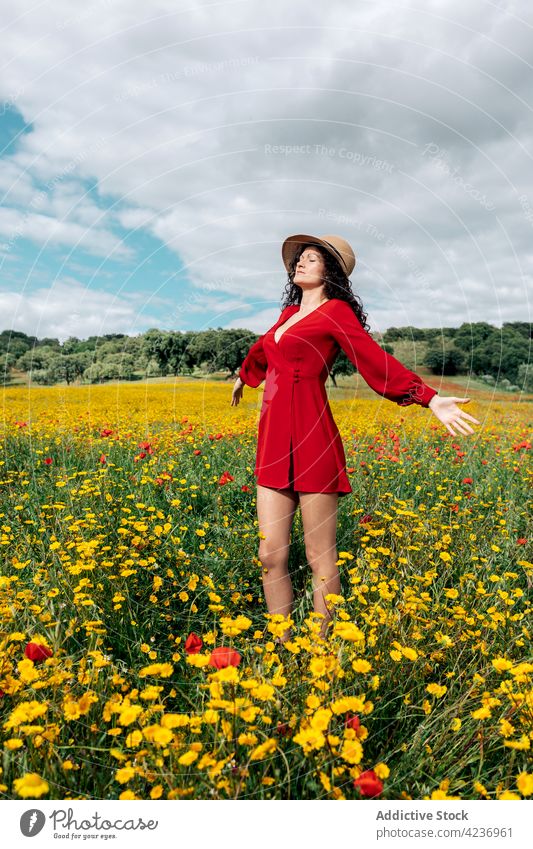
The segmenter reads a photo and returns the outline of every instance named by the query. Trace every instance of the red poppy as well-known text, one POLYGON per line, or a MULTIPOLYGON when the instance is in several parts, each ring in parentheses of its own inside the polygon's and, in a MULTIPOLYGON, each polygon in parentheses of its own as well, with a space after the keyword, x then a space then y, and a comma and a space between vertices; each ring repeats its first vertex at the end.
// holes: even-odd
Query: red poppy
POLYGON ((15 424, 16 426, 20 428, 27 427, 27 422, 20 421, 16 421, 15 424))
POLYGON ((52 656, 53 652, 46 646, 32 642, 28 642, 25 648, 25 656, 34 662, 38 662, 44 660, 48 657, 52 656))
POLYGON ((356 731, 360 728, 360 718, 356 715, 350 714, 346 714, 344 724, 346 728, 350 728, 356 731))
POLYGON ((51 465, 53 463, 53 459, 49 457, 48 457, 44 459, 44 463, 47 465, 51 465))
POLYGON ((101 436, 103 437, 107 437, 113 434, 114 431, 111 429, 107 428, 103 428, 100 433, 101 436))
POLYGON ((527 538, 518 538, 517 540, 517 544, 521 545, 525 545, 527 542, 527 538))
POLYGON ((197 456, 201 454, 201 450, 199 449, 195 449, 193 452, 193 454, 197 456))
POLYGON ((467 477, 462 480, 463 484, 471 484, 473 483, 473 479, 469 477, 467 477))
POLYGON ((228 472, 230 471, 224 471, 220 477, 218 481, 219 486, 220 485, 224 485, 228 483, 229 482, 234 480, 234 477, 228 472))
POLYGON ((359 524, 364 524, 372 521, 372 517, 370 514, 366 514, 360 519, 359 524))
POLYGON ((250 488, 246 485, 242 485, 241 487, 241 491, 245 492, 249 492, 250 490, 250 488))
POLYGON ((360 792, 363 797, 375 797, 380 795, 383 789, 383 784, 373 770, 366 770, 359 775, 357 779, 354 780, 354 787, 359 789, 360 792))
POLYGON ((196 654, 200 652, 203 646, 203 640, 192 631, 188 636, 185 642, 184 647, 187 654, 196 654))
POLYGON ((99 459, 99 461, 101 464, 105 464, 106 462, 106 456, 103 454, 102 454, 99 459))
POLYGON ((153 454, 153 449, 151 443, 148 441, 143 441, 138 444, 138 448, 139 447, 143 449, 149 454, 153 454))
POLYGON ((214 649, 211 654, 210 659, 210 665, 220 669, 230 666, 238 666, 241 661, 241 655, 236 650, 226 647, 221 646, 214 649))

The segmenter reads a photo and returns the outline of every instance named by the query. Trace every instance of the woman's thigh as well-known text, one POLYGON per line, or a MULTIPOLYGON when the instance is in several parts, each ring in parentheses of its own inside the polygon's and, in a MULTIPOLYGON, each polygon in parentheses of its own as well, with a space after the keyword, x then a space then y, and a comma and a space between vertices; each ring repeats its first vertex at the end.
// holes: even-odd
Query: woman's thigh
POLYGON ((269 554, 274 554, 286 551, 290 543, 290 534, 295 511, 298 505, 298 494, 290 490, 276 489, 257 485, 257 508, 259 531, 266 538, 260 540, 260 549, 269 554))
POLYGON ((299 495, 306 554, 308 559, 320 558, 327 554, 334 556, 336 561, 337 510, 338 500, 338 493, 301 493, 299 495))

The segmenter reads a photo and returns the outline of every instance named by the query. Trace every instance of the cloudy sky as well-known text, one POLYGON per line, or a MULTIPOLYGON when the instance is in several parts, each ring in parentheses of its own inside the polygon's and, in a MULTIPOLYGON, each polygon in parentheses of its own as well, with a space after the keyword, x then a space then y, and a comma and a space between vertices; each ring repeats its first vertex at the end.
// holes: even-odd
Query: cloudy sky
POLYGON ((281 243, 290 233, 340 234, 352 244, 358 258, 351 285, 361 298, 372 330, 383 331, 390 326, 445 327, 482 319, 500 327, 504 321, 529 320, 533 251, 533 10, 527 0, 420 0, 415 4, 398 0, 330 0, 325 4, 280 0, 155 0, 148 5, 137 0, 14 0, 3 4, 0 98, 0 327, 60 338, 115 332, 134 334, 152 327, 181 330, 214 327, 245 327, 261 333, 276 320, 286 277, 280 254, 281 243))

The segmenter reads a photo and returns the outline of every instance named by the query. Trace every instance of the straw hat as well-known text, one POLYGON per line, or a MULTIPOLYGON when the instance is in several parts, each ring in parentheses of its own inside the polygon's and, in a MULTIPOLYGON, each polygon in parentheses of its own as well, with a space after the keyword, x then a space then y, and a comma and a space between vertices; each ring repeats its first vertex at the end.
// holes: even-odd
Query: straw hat
POLYGON ((337 260, 347 277, 349 277, 355 267, 356 261, 355 254, 349 243, 344 239, 337 235, 325 235, 320 237, 302 234, 289 236, 283 243, 282 248, 282 257, 287 271, 289 271, 290 264, 294 258, 300 246, 306 244, 316 244, 322 246, 337 260))

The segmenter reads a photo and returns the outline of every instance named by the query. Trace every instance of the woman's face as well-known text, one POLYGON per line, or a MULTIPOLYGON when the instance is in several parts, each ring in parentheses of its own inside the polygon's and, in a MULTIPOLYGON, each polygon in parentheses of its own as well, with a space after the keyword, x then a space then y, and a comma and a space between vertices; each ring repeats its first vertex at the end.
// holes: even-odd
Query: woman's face
POLYGON ((303 289, 311 289, 322 285, 325 271, 325 264, 322 256, 320 252, 312 247, 309 247, 304 250, 297 262, 294 278, 294 282, 303 289))

